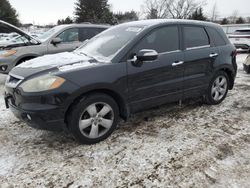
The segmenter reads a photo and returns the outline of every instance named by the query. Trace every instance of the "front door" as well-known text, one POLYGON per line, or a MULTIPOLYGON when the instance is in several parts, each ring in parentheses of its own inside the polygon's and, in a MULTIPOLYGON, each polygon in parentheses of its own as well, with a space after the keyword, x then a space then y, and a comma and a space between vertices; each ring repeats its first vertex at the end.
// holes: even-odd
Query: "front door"
POLYGON ((130 54, 138 54, 139 51, 143 49, 149 49, 157 51, 159 54, 158 60, 147 62, 143 62, 142 66, 137 66, 132 62, 128 62, 128 77, 129 99, 131 109, 135 112, 146 108, 156 106, 164 103, 181 99, 182 95, 183 81, 183 74, 184 70, 182 65, 184 60, 184 56, 181 50, 180 52, 179 31, 179 27, 174 25, 175 26, 167 26, 155 29, 143 38, 136 46, 131 52, 130 54))

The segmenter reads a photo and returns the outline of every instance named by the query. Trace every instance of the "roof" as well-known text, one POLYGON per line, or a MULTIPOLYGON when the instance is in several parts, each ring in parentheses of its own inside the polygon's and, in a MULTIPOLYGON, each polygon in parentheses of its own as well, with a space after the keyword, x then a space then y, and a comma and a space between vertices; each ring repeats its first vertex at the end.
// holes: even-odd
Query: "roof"
POLYGON ((247 30, 245 31, 250 31, 250 27, 248 28, 239 28, 235 30, 238 31, 242 31, 247 30))
POLYGON ((207 25, 217 27, 219 26, 219 24, 211 23, 212 22, 200 21, 194 20, 178 19, 151 19, 147 20, 144 20, 136 21, 125 23, 123 23, 129 26, 151 26, 165 24, 173 24, 171 23, 180 24, 186 24, 203 25, 207 25))
POLYGON ((69 27, 84 27, 93 28, 91 27, 96 28, 108 28, 111 26, 99 24, 84 23, 78 23, 80 24, 65 24, 57 26, 56 27, 66 28, 69 27))

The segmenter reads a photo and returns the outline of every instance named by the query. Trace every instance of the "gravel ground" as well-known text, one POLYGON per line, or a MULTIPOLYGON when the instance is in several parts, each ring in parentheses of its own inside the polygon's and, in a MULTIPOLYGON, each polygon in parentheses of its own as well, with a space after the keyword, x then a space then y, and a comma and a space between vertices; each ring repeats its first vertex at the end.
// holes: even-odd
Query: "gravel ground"
MULTIPOLYGON (((250 79, 250 75, 245 74, 242 69, 242 62, 247 55, 243 54, 238 56, 239 69, 235 89, 229 92, 229 97, 219 106, 207 106, 198 101, 186 101, 181 108, 176 104, 168 105, 135 115, 128 123, 120 123, 120 128, 107 140, 99 144, 91 146, 80 145, 74 141, 72 137, 63 133, 55 133, 35 130, 28 127, 13 116, 5 107, 1 95, 0 106, 0 187, 111 187, 224 187, 250 187, 250 79)), ((0 93, 3 93, 5 76, 0 76, 0 93)))

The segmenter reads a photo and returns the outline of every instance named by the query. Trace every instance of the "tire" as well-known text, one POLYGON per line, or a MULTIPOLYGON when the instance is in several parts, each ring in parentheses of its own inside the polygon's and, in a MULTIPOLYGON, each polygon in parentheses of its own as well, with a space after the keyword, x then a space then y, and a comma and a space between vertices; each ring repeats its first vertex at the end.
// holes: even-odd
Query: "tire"
POLYGON ((68 116, 68 127, 70 131, 73 135, 80 143, 89 145, 91 144, 95 144, 104 140, 110 136, 116 128, 118 123, 119 117, 119 109, 117 104, 113 98, 105 94, 98 93, 94 93, 83 97, 80 101, 72 106, 71 110, 68 116))
POLYGON ((222 71, 220 71, 216 73, 211 80, 205 97, 205 102, 209 105, 217 105, 224 101, 225 97, 226 98, 229 88, 229 78, 226 72, 222 71), (226 84, 223 84, 224 83, 226 84))

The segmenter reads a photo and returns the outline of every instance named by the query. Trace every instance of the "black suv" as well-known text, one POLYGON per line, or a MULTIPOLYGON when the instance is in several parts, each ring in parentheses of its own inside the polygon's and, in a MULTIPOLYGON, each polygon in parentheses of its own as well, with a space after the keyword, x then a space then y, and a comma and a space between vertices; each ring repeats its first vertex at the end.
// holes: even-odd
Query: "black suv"
POLYGON ((133 113, 166 103, 196 97, 203 97, 207 104, 215 105, 221 103, 226 97, 228 90, 233 88, 237 70, 235 47, 231 44, 220 26, 215 24, 205 22, 178 20, 149 20, 126 23, 113 27, 96 36, 74 52, 44 56, 26 62, 18 66, 11 71, 7 79, 5 96, 6 106, 11 108, 15 115, 26 122, 32 127, 49 130, 69 130, 81 143, 90 144, 99 142, 105 139, 113 132, 117 125, 119 117, 126 119, 133 113))

